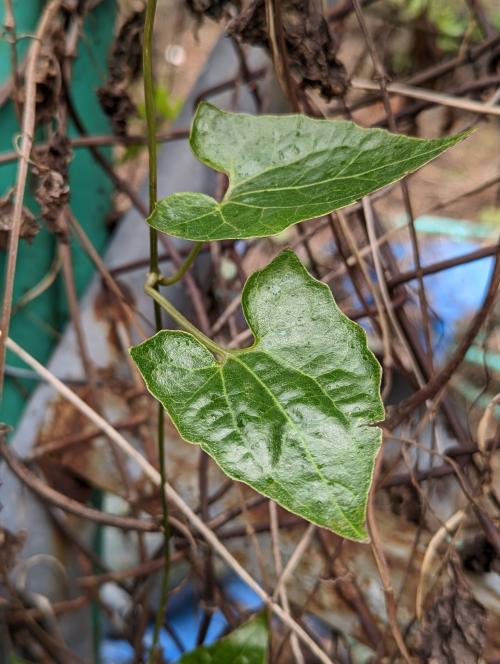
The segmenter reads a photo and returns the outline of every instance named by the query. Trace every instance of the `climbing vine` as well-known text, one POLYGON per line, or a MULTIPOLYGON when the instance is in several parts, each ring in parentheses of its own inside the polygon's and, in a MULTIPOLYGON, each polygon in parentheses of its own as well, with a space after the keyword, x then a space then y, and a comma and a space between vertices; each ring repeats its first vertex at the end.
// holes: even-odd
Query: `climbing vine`
MULTIPOLYGON (((240 351, 223 348, 190 323, 159 290, 176 282, 189 269, 204 242, 275 235, 294 224, 333 212, 411 173, 466 137, 468 132, 442 139, 426 140, 397 135, 378 129, 364 129, 348 121, 316 120, 303 115, 257 116, 227 112, 207 103, 199 104, 189 138, 194 155, 208 166, 229 176, 229 186, 221 202, 199 192, 177 193, 157 202, 156 135, 151 49, 156 0, 148 0, 144 39, 144 77, 150 165, 150 272, 145 289, 154 301, 157 334, 130 350, 148 388, 159 401, 158 434, 161 476, 166 481, 163 417, 164 408, 184 440, 200 446, 230 478, 243 482, 297 515, 344 537, 363 542, 368 538, 365 522, 376 457, 381 443, 381 429, 375 425, 385 417, 380 393, 381 367, 369 349, 363 329, 340 312, 329 288, 311 276, 293 251, 287 250, 247 280, 241 295, 243 312, 255 341, 240 351), (163 276, 158 269, 157 231, 196 242, 183 265, 174 276, 163 276), (166 310, 183 331, 161 330, 160 307, 166 310)), ((168 523, 167 502, 164 488, 162 496, 166 532, 164 583, 150 660, 154 657, 161 618, 165 610, 168 579, 168 523)))

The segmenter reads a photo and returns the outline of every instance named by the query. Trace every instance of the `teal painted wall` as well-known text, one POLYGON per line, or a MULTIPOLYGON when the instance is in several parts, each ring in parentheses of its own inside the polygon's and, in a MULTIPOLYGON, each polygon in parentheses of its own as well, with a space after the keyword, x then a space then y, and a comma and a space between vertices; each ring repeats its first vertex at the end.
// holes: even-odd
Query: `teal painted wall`
MULTIPOLYGON (((112 40, 116 9, 115 0, 105 0, 86 18, 84 34, 80 41, 77 59, 74 65, 72 84, 72 96, 76 107, 88 131, 95 134, 110 133, 109 123, 100 108, 96 95, 97 88, 105 82, 107 74, 107 56, 112 40)), ((109 233, 105 219, 110 210, 113 186, 87 150, 77 149, 74 154, 70 169, 71 203, 72 211, 83 226, 100 253, 105 248, 109 233)), ((47 361, 66 323, 68 314, 63 280, 60 274, 53 285, 44 293, 14 315, 11 322, 10 335, 41 362, 47 361)), ((30 245, 23 240, 20 244, 14 296, 14 303, 28 290, 37 284, 48 272, 56 254, 56 242, 43 227, 30 245)), ((4 396, 0 409, 0 420, 12 426, 16 424, 31 393, 38 383, 32 380, 6 376, 4 396)), ((34 29, 39 12, 44 3, 39 0, 12 0, 18 35, 27 34, 34 29)), ((13 150, 13 138, 21 131, 11 103, 0 108, 0 152, 13 150)), ((78 294, 82 294, 94 272, 92 264, 75 242, 71 246, 78 294)), ((15 183, 17 164, 0 164, 0 196, 4 195, 15 183)), ((0 43, 0 85, 10 73, 9 45, 1 38, 0 43)), ((31 195, 32 183, 28 180, 26 203, 36 215, 38 209, 31 195)), ((28 39, 21 39, 18 46, 19 58, 24 57, 29 43, 28 39)), ((13 355, 7 354, 7 367, 24 366, 13 355)), ((5 254, 2 250, 0 257, 0 275, 2 286, 4 281, 5 254)), ((0 6, 0 24, 3 24, 3 2, 0 6)), ((70 127, 70 133, 76 136, 76 131, 70 127)))

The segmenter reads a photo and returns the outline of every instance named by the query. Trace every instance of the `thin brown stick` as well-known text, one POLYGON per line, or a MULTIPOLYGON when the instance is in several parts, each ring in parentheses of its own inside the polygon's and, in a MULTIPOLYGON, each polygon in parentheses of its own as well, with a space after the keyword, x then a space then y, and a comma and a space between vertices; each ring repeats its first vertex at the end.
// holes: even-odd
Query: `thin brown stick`
POLYGON ((472 320, 451 358, 439 373, 434 376, 420 389, 399 405, 393 414, 386 418, 384 425, 387 429, 392 430, 417 408, 427 400, 435 396, 439 391, 445 387, 463 360, 469 348, 486 319, 495 301, 500 281, 500 253, 497 253, 487 292, 480 308, 472 320))
MULTIPOLYGON (((389 93, 430 102, 439 105, 458 109, 474 113, 496 116, 500 116, 500 107, 491 105, 486 102, 480 102, 473 100, 461 98, 450 95, 416 87, 400 83, 389 83, 386 88, 389 93)), ((352 78, 351 83, 352 89, 373 90, 379 90, 379 85, 372 81, 359 78, 352 78)))
MULTIPOLYGON (((369 497, 367 513, 367 524, 371 539, 371 547, 382 584, 384 592, 388 619, 392 634, 399 651, 401 655, 407 664, 413 664, 405 643, 400 629, 397 617, 397 610, 392 583, 388 566, 385 556, 374 513, 373 498, 373 494, 369 497)), ((381 454, 379 454, 376 466, 377 468, 381 461, 381 454)))
MULTIPOLYGON (((203 644, 210 624, 213 613, 213 607, 215 591, 215 572, 213 562, 213 555, 211 549, 206 546, 203 555, 203 572, 201 596, 201 603, 204 613, 198 630, 197 639, 197 646, 203 644)), ((206 524, 210 520, 209 500, 209 462, 210 458, 204 450, 200 450, 199 454, 198 469, 198 484, 200 511, 200 516, 206 524)))
MULTIPOLYGON (((336 214, 348 246, 362 274, 366 284, 373 296, 378 314, 378 321, 383 348, 383 364, 385 373, 384 388, 384 395, 389 393, 392 381, 386 378, 392 375, 393 360, 392 355, 392 344, 390 338, 390 325, 379 286, 375 284, 371 278, 368 268, 358 249, 356 240, 341 210, 338 210, 336 214)), ((362 303, 366 304, 366 297, 362 303)))
MULTIPOLYGON (((277 579, 281 580, 283 568, 280 548, 279 525, 277 505, 274 501, 269 501, 270 530, 271 534, 274 565, 277 579)), ((279 598, 284 610, 291 615, 289 598, 286 589, 286 582, 283 582, 276 586, 273 595, 273 599, 279 598)), ((300 646, 296 635, 291 633, 290 642, 292 651, 296 664, 305 664, 304 657, 300 649, 300 646)))
MULTIPOLYGON (((44 618, 45 614, 40 608, 29 608, 23 609, 11 607, 7 602, 1 601, 0 607, 9 609, 6 613, 6 619, 9 624, 13 624, 24 623, 27 617, 34 619, 44 618)), ((51 607, 54 615, 60 615, 67 612, 73 611, 77 611, 88 604, 92 600, 88 595, 76 597, 72 599, 59 602, 52 602, 51 607)))
POLYGON ((382 635, 375 619, 371 612, 365 599, 357 583, 354 575, 342 560, 340 556, 340 546, 337 546, 332 555, 327 542, 326 531, 318 529, 316 533, 319 544, 323 552, 325 560, 327 574, 331 575, 334 585, 335 590, 350 609, 358 615, 359 621, 369 643, 379 654, 383 654, 384 647, 382 635))
POLYGON ((53 505, 87 520, 125 530, 131 530, 147 532, 159 532, 159 527, 156 523, 142 519, 136 519, 107 514, 89 507, 57 491, 45 483, 35 475, 18 459, 4 440, 0 440, 0 454, 4 459, 11 470, 21 482, 37 495, 53 505))
MULTIPOLYGON (((144 136, 119 136, 111 135, 93 135, 76 137, 69 139, 71 147, 74 149, 105 147, 118 145, 129 146, 137 146, 146 145, 148 139, 144 136)), ((156 138, 158 143, 162 143, 187 139, 189 136, 189 129, 174 129, 165 133, 159 133, 156 138)), ((18 151, 13 150, 0 155, 0 165, 16 161, 20 156, 18 151)), ((36 146, 40 151, 48 146, 44 143, 41 143, 36 146)))
POLYGON ((308 547, 316 531, 316 525, 309 523, 300 540, 294 550, 283 571, 278 579, 273 593, 273 597, 276 597, 293 573, 300 562, 308 547))
MULTIPOLYGON (((98 428, 94 428, 88 431, 76 432, 62 436, 45 443, 38 445, 28 452, 28 454, 22 459, 26 463, 31 463, 40 459, 49 454, 62 451, 64 449, 88 442, 94 438, 103 434, 98 428)), ((123 429, 130 430, 135 428, 149 420, 149 415, 145 411, 124 419, 113 423, 114 428, 119 430, 123 429)))
MULTIPOLYGON (((429 319, 427 298, 423 278, 418 240, 415 227, 413 210, 407 181, 403 178, 399 185, 401 190, 405 208, 409 219, 408 225, 414 262, 418 284, 418 295, 424 331, 429 371, 432 374, 433 366, 433 360, 431 330, 429 319)), ((384 66, 377 52, 368 26, 364 18, 363 12, 358 0, 352 0, 354 9, 365 39, 379 82, 379 86, 382 92, 385 110, 389 127, 392 132, 397 132, 397 127, 388 93, 387 76, 384 66)))
MULTIPOLYGON (((126 569, 107 572, 100 574, 83 576, 78 578, 76 583, 83 588, 98 586, 108 582, 119 582, 131 578, 139 578, 149 576, 161 570, 163 566, 163 557, 155 558, 126 569)), ((171 560, 172 564, 184 559, 185 556, 183 551, 176 551, 172 556, 171 560)))
POLYGON ((124 312, 126 319, 130 321, 141 340, 145 339, 147 335, 139 319, 139 314, 136 309, 132 306, 100 256, 82 227, 76 218, 68 208, 68 216, 70 224, 80 244, 94 264, 101 276, 104 282, 111 292, 116 296, 117 300, 124 312))
MULTIPOLYGON (((439 272, 444 271, 457 266, 463 265, 488 257, 494 256, 500 252, 500 245, 492 245, 449 259, 430 264, 422 267, 422 275, 425 276, 435 274, 439 272)), ((410 270, 405 272, 401 272, 387 280, 387 286, 391 289, 415 279, 416 275, 416 270, 410 270)))
POLYGON ((37 69, 39 56, 42 44, 47 32, 53 25, 61 4, 61 0, 51 0, 44 8, 33 42, 30 47, 27 63, 24 106, 22 124, 22 134, 15 192, 15 200, 7 251, 8 255, 5 273, 5 280, 0 328, 0 400, 2 396, 5 359, 5 342, 8 336, 11 313, 20 233, 22 220, 23 206, 30 158, 34 135, 36 115, 37 69))
POLYGON ((406 352, 411 363, 412 369, 418 384, 423 387, 424 379, 419 366, 412 349, 406 338, 399 322, 395 315, 393 305, 387 288, 385 276, 376 242, 374 216, 369 197, 364 197, 362 201, 363 205, 363 210, 374 264, 380 289, 381 296, 388 314, 389 319, 402 346, 406 352))

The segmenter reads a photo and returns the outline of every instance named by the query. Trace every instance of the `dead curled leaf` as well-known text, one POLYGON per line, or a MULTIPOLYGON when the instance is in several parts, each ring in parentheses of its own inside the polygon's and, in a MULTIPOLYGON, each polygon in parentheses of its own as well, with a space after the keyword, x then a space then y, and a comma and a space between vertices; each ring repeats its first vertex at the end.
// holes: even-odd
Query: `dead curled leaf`
POLYGON ((144 25, 144 10, 132 12, 121 27, 114 42, 109 61, 110 76, 116 81, 125 77, 130 80, 134 80, 142 73, 142 37, 144 25))
MULTIPOLYGON (((9 233, 12 226, 14 205, 12 198, 11 191, 4 197, 0 198, 0 249, 5 249, 7 246, 9 233)), ((22 213, 22 218, 20 232, 20 238, 25 239, 29 244, 38 233, 39 227, 34 216, 28 208, 24 207, 22 213)))
POLYGON ((136 114, 137 108, 126 90, 127 85, 122 82, 110 82, 106 85, 98 89, 98 96, 101 107, 106 115, 110 118, 113 131, 115 135, 124 136, 127 134, 127 129, 129 118, 136 114))
MULTIPOLYGON (((62 79, 61 64, 65 56, 64 46, 66 41, 64 31, 60 23, 54 23, 48 33, 42 41, 36 64, 35 74, 36 88, 36 126, 51 122, 58 114, 61 108, 62 86, 62 79)), ((14 86, 12 97, 21 110, 25 100, 25 92, 26 88, 24 78, 26 72, 23 67, 21 82, 20 86, 14 86)))
POLYGON ((133 12, 122 25, 116 37, 108 60, 109 76, 107 83, 98 89, 97 93, 102 109, 110 119, 114 133, 121 136, 126 135, 129 118, 137 113, 137 108, 128 92, 129 85, 140 75, 142 66, 142 35, 144 19, 144 10, 133 12))
MULTIPOLYGON (((343 65, 336 57, 338 46, 337 41, 323 13, 322 2, 318 0, 280 0, 280 18, 290 71, 302 88, 316 88, 327 101, 342 94, 347 86, 347 76, 343 65)), ((227 27, 228 34, 239 38, 242 42, 257 46, 262 46, 270 52, 270 46, 266 13, 266 0, 187 0, 188 6, 197 18, 204 16, 219 20, 225 15, 235 15, 227 27)))
POLYGON ((486 638, 486 612, 483 606, 474 598, 455 562, 452 567, 452 579, 436 589, 428 603, 429 607, 423 618, 417 638, 416 651, 423 661, 435 664, 475 664, 479 661, 484 649, 486 638))
POLYGON ((214 19, 219 20, 223 15, 226 8, 235 3, 231 2, 231 0, 186 0, 188 7, 195 16, 199 19, 204 15, 214 19))
POLYGON ((65 56, 64 48, 65 40, 65 34, 61 26, 56 24, 49 37, 43 41, 37 64, 36 75, 37 86, 36 91, 36 124, 50 123, 60 110, 62 93, 62 81, 61 64, 65 56))
MULTIPOLYGON (((336 56, 338 44, 323 14, 321 3, 316 0, 283 0, 280 4, 280 14, 284 39, 288 60, 288 65, 292 74, 302 88, 317 88, 323 97, 328 100, 343 93, 347 85, 347 81, 345 69, 336 56)), ((265 0, 251 0, 244 4, 243 11, 228 25, 228 33, 237 36, 244 42, 256 45, 261 45, 270 51, 265 0)))
POLYGON ((33 172, 38 178, 36 193, 36 199, 41 207, 41 214, 49 229, 57 233, 65 232, 60 225, 60 216, 65 206, 69 203, 70 191, 68 176, 68 169, 72 154, 71 145, 69 139, 56 131, 47 144, 35 151, 33 172))

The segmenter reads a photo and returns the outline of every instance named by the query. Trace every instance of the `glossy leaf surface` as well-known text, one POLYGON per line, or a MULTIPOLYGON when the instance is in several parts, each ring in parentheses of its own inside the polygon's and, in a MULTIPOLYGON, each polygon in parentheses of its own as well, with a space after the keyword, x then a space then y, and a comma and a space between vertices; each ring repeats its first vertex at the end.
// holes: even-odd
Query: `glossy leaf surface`
POLYGON ((229 176, 229 187, 221 204, 203 193, 178 193, 161 200, 148 220, 150 225, 171 235, 192 240, 216 240, 275 235, 294 223, 320 216, 347 205, 419 168, 465 137, 467 133, 441 139, 424 140, 393 134, 381 129, 365 129, 346 121, 318 120, 301 115, 261 116, 225 112, 207 103, 201 103, 195 116, 190 139, 192 149, 200 161, 229 176))
POLYGON ((260 615, 240 627, 224 638, 209 646, 200 647, 182 657, 179 664, 266 664, 267 660, 268 639, 267 620, 265 615, 260 615))
POLYGON ((230 477, 246 483, 291 511, 319 525, 356 540, 367 539, 364 525, 367 499, 375 457, 380 445, 381 433, 379 428, 367 425, 383 420, 384 412, 379 390, 381 371, 377 360, 368 348, 364 331, 341 312, 327 286, 311 277, 292 251, 284 251, 265 268, 248 279, 242 294, 243 311, 255 338, 253 346, 245 350, 228 352, 219 360, 189 333, 163 330, 130 351, 151 393, 163 404, 183 438, 202 447, 230 477))

